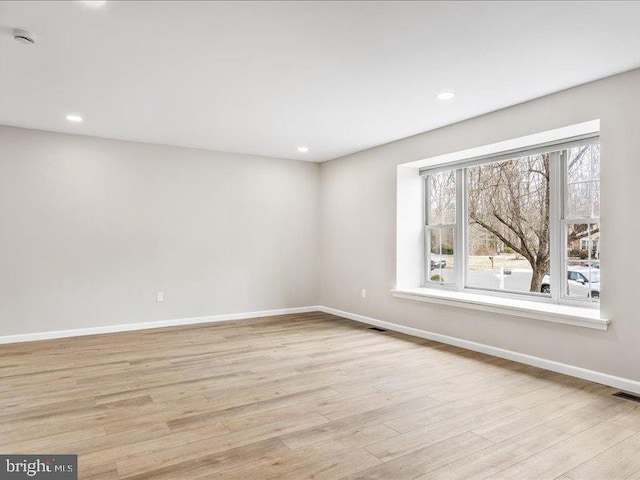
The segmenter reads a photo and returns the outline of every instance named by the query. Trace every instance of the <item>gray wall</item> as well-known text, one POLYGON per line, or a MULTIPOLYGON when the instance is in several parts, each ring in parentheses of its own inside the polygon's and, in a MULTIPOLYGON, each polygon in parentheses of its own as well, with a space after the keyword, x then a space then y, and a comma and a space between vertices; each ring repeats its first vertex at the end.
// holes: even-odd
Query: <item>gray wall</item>
POLYGON ((0 335, 47 331, 302 306, 317 305, 319 270, 319 164, 110 140, 5 127, 0 129, 0 335), (165 291, 165 302, 155 302, 156 291, 165 291))
POLYGON ((640 69, 582 86, 467 121, 325 163, 321 167, 321 284, 320 303, 326 306, 391 322, 490 345, 640 381, 640 99, 640 69), (602 312, 613 320, 607 332, 393 298, 389 291, 395 284, 396 168, 399 164, 600 118, 601 122, 602 170, 601 175, 602 203, 602 312), (367 288, 368 298, 361 299, 361 288, 367 288))

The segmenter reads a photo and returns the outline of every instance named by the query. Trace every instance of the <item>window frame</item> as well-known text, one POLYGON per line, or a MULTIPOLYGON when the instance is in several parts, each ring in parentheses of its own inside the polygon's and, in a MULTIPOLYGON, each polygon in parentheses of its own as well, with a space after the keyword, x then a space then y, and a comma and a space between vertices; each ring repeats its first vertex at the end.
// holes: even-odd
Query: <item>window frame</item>
POLYGON ((600 224, 600 217, 594 217, 575 219, 565 218, 568 188, 567 158, 569 149, 577 146, 600 143, 599 134, 595 133, 575 138, 561 140, 548 145, 527 147, 459 162, 420 169, 423 182, 422 220, 423 226, 423 270, 421 287, 480 294, 490 297, 504 297, 529 301, 568 305, 589 308, 599 309, 599 302, 589 297, 585 298, 567 297, 566 292, 568 274, 567 255, 567 224, 600 224), (550 294, 509 290, 487 289, 468 285, 469 248, 468 169, 474 166, 519 158, 538 153, 551 153, 549 182, 550 194, 549 225, 550 255, 550 294), (456 224, 430 225, 428 220, 430 206, 429 175, 443 171, 454 171, 456 181, 456 224), (431 255, 429 241, 431 229, 453 227, 454 243, 454 256, 453 283, 436 282, 429 280, 431 255))

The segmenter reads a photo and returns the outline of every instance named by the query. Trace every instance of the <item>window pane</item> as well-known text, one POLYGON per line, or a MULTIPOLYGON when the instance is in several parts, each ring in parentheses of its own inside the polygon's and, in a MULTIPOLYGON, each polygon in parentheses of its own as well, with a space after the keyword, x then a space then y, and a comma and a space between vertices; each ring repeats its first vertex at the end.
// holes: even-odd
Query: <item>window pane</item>
POLYGON ((522 292, 549 293, 543 288, 550 266, 549 216, 549 197, 550 153, 545 153, 467 168, 469 217, 469 253, 467 279, 467 286, 471 287, 522 292))
POLYGON ((563 296, 570 298, 586 299, 590 298, 599 301, 600 291, 600 225, 596 223, 588 224, 569 224, 566 228, 567 247, 566 262, 566 277, 563 288, 563 296))
POLYGON ((599 144, 592 144, 573 148, 567 150, 567 179, 569 183, 593 180, 599 180, 600 171, 600 148, 599 144))
POLYGON ((567 176, 565 218, 583 218, 598 217, 600 213, 600 192, 599 186, 600 164, 600 144, 594 144, 567 149, 567 176))
POLYGON ((454 283, 454 229, 449 227, 429 229, 427 232, 427 237, 429 253, 427 260, 427 281, 437 283, 454 283))
POLYGON ((456 194, 455 171, 446 171, 429 175, 430 196, 429 207, 429 216, 428 223, 431 225, 444 224, 453 224, 456 220, 456 194))
POLYGON ((583 183, 567 184, 567 206, 565 216, 572 219, 583 218, 590 218, 592 209, 591 194, 592 182, 581 182, 583 183))
POLYGON ((600 185, 599 181, 592 183, 591 200, 592 198, 592 210, 591 217, 600 217, 600 185))

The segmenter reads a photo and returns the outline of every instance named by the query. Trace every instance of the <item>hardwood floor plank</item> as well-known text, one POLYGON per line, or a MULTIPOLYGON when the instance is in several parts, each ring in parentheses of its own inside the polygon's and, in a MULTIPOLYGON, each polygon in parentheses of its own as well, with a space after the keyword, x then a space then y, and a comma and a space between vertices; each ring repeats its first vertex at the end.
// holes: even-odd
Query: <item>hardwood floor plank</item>
MULTIPOLYGON (((325 418, 318 414, 306 414, 301 416, 293 416, 285 420, 263 425, 247 430, 230 433, 184 444, 142 456, 116 462, 121 476, 131 476, 153 470, 196 460, 213 452, 218 453, 263 441, 274 439, 279 435, 299 430, 303 430, 327 422, 325 418)), ((286 448, 279 439, 277 444, 282 444, 286 448)))
POLYGON ((480 480, 510 467, 541 451, 570 437, 569 435, 545 426, 541 426, 497 444, 488 447, 476 453, 465 457, 449 464, 421 477, 420 480, 465 480, 469 479, 480 480))
POLYGON ((215 478, 223 478, 227 480, 265 480, 279 478, 284 475, 309 465, 316 464, 325 460, 339 457, 347 452, 359 449, 371 440, 379 426, 365 427, 371 434, 358 435, 347 437, 328 443, 319 443, 303 449, 289 450, 275 454, 264 456, 255 461, 247 462, 218 474, 215 478))
POLYGON ((511 407, 496 404, 479 408, 471 408, 466 412, 421 428, 416 429, 370 445, 366 449, 384 461, 388 461, 420 449, 425 446, 447 439, 471 430, 477 426, 483 425, 497 418, 507 417, 515 414, 519 411, 511 407))
POLYGON ((500 419, 482 426, 474 428, 474 432, 497 443, 530 429, 546 423, 593 403, 600 399, 596 394, 602 390, 602 386, 594 384, 570 394, 566 394, 540 405, 525 410, 515 415, 500 419))
POLYGON ((217 472, 226 470, 243 463, 287 448, 279 440, 273 438, 211 453, 207 450, 198 455, 180 458, 172 463, 164 462, 153 462, 140 469, 136 469, 136 473, 132 472, 127 464, 123 465, 118 461, 117 465, 121 479, 134 480, 140 480, 152 478, 156 480, 173 480, 177 479, 186 480, 201 478, 206 475, 211 475, 217 472))
POLYGON ((304 467, 278 477, 279 480, 329 480, 338 479, 358 473, 371 467, 382 463, 379 459, 363 449, 357 449, 333 458, 314 463, 309 464, 304 467))
POLYGON ((582 432, 526 459, 513 466, 493 475, 487 478, 498 479, 513 478, 523 480, 550 480, 567 473, 574 468, 611 447, 634 435, 634 432, 610 423, 605 422, 582 432))
POLYGON ((100 449, 84 453, 83 458, 90 463, 94 464, 123 462, 128 459, 134 459, 142 456, 149 455, 162 451, 200 441, 204 441, 227 434, 228 430, 221 424, 212 424, 203 426, 178 433, 167 431, 162 435, 155 435, 148 438, 139 437, 133 442, 124 442, 114 445, 112 441, 110 447, 102 445, 100 449))
POLYGON ((640 432, 640 406, 636 406, 637 404, 632 403, 629 401, 625 401, 626 403, 635 407, 631 410, 627 410, 611 418, 611 422, 626 428, 640 432))
POLYGON ((555 429, 574 435, 580 432, 605 421, 615 418, 622 413, 628 412, 632 410, 633 406, 630 402, 610 396, 597 401, 580 408, 546 423, 546 425, 555 429))
POLYGON ((287 406, 296 405, 302 402, 309 401, 315 399, 329 398, 339 395, 336 391, 328 387, 324 387, 293 394, 279 394, 266 399, 258 398, 256 401, 246 398, 236 406, 231 405, 225 400, 222 405, 214 401, 209 401, 209 408, 180 417, 174 419, 167 422, 172 431, 178 431, 190 428, 195 425, 204 424, 228 420, 234 418, 287 406))
POLYGON ((419 449, 369 469, 360 474, 349 477, 353 480, 385 480, 389 479, 400 480, 413 480, 431 471, 493 445, 493 443, 473 433, 466 432, 419 449))
POLYGON ((640 472, 640 433, 639 433, 615 445, 596 456, 588 460, 574 469, 569 471, 566 475, 574 480, 598 480, 602 479, 615 480, 624 480, 640 472))

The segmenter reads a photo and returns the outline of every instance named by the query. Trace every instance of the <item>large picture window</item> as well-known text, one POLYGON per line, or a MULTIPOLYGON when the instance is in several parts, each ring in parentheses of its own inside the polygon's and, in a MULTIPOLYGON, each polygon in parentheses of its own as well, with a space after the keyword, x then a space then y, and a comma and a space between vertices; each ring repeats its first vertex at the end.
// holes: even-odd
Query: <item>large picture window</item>
POLYGON ((425 194, 425 285, 497 295, 526 295, 537 299, 558 302, 598 302, 600 297, 600 150, 597 136, 480 159, 475 159, 450 167, 423 170, 425 194))

